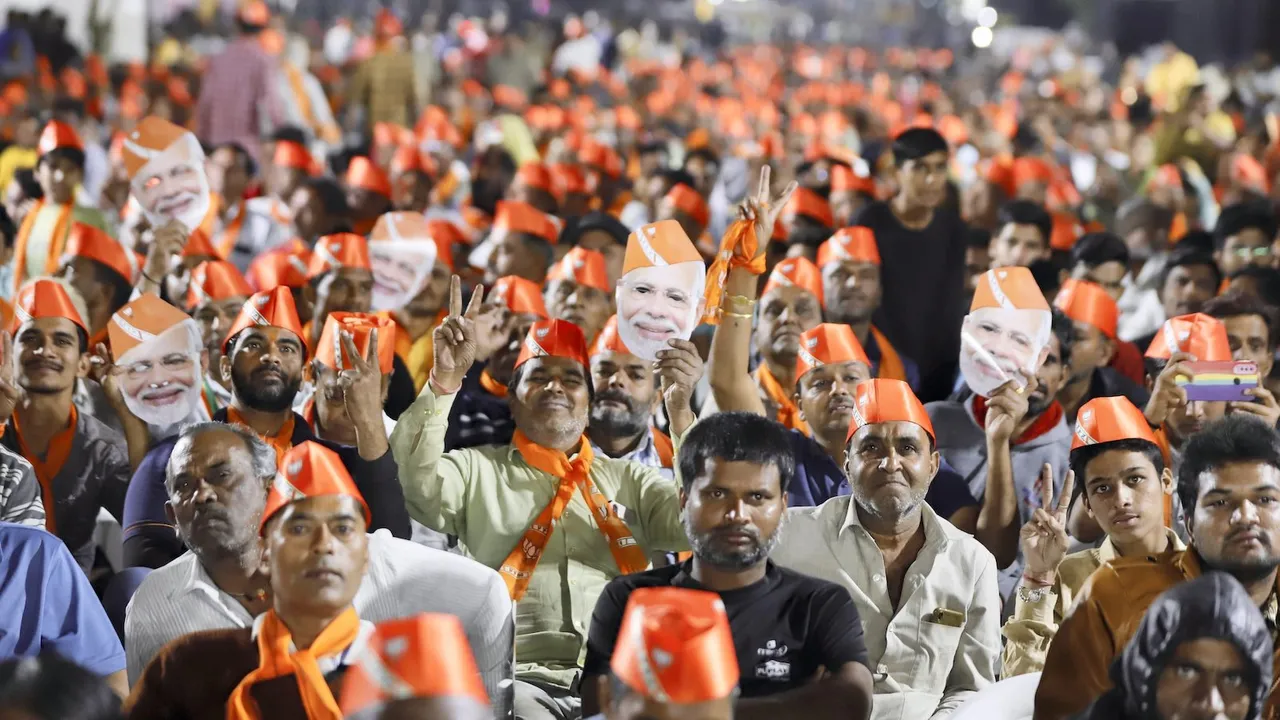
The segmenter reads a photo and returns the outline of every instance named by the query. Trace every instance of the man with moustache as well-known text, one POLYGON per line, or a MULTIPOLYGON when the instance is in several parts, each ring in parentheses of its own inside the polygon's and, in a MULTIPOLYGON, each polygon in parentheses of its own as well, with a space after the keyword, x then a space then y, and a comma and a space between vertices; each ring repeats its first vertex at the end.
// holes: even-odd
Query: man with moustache
POLYGON ((616 646, 626 646, 629 629, 622 620, 630 597, 661 587, 717 592, 728 616, 741 680, 735 709, 737 718, 787 717, 801 709, 810 718, 869 718, 872 680, 858 612, 848 593, 838 585, 778 567, 769 559, 778 542, 787 507, 786 490, 796 473, 788 430, 751 413, 718 413, 695 425, 684 437, 679 458, 682 484, 680 502, 693 557, 683 563, 615 578, 601 591, 592 618, 582 679, 584 716, 590 716, 599 708, 599 679, 607 674, 616 646))
POLYGON ((613 299, 612 288, 608 281, 605 256, 597 251, 575 247, 553 266, 547 277, 545 298, 551 317, 572 322, 581 328, 589 342, 594 342, 613 312, 613 299))
POLYGON ((970 696, 995 681, 1000 649, 999 625, 1001 608, 995 560, 981 544, 939 517, 924 500, 941 462, 928 414, 905 382, 876 379, 859 383, 853 391, 853 422, 849 427, 845 470, 853 490, 851 496, 835 498, 817 507, 791 509, 773 560, 784 568, 837 583, 851 594, 864 627, 870 666, 876 670, 871 718, 926 718, 954 712, 970 696))
POLYGON ((12 341, 4 348, 5 382, 11 391, 0 392, 0 419, 8 424, 0 443, 30 462, 40 486, 47 529, 62 539, 86 574, 93 566, 96 549, 94 534, 98 512, 104 508, 120 522, 131 471, 124 438, 88 413, 80 412, 73 402, 77 378, 85 376, 89 370, 88 335, 82 317, 82 305, 60 282, 46 278, 33 281, 21 288, 15 300, 12 341))
MULTIPOLYGON (((516 716, 523 718, 573 718, 580 712, 577 687, 588 620, 584 608, 592 606, 604 585, 615 576, 647 568, 647 551, 684 549, 675 486, 650 467, 596 455, 586 436, 592 391, 586 344, 579 327, 559 319, 535 323, 530 330, 508 385, 510 406, 517 427, 511 444, 444 452, 449 406, 475 358, 478 342, 476 323, 484 299, 476 292, 464 316, 459 278, 452 281, 449 317, 434 333, 435 364, 429 386, 399 422, 391 438, 414 519, 434 530, 456 536, 479 562, 498 569, 521 610, 517 623, 516 716)), ((682 423, 693 422, 688 404, 693 380, 672 360, 659 363, 671 415, 682 423)))
MULTIPOLYGON (((350 370, 352 381, 343 387, 346 406, 356 429, 357 443, 354 447, 317 439, 304 418, 291 410, 303 378, 303 368, 307 353, 289 289, 280 286, 272 291, 255 294, 248 300, 228 334, 221 363, 223 375, 231 380, 233 396, 231 404, 212 419, 247 426, 266 440, 281 457, 291 446, 314 440, 336 452, 372 510, 372 528, 387 528, 397 537, 409 537, 410 529, 394 462, 388 448, 380 398, 382 380, 377 364, 360 362, 350 370)), ((128 566, 157 568, 168 563, 185 551, 163 506, 167 500, 164 471, 176 439, 171 439, 154 446, 141 463, 129 488, 124 527, 125 560, 128 566)), ((351 336, 339 337, 349 358, 364 358, 351 347, 351 336)))
MULTIPOLYGON (((195 632, 251 628, 256 617, 271 607, 271 581, 262 567, 258 528, 278 469, 275 453, 264 441, 242 426, 208 422, 184 428, 166 468, 167 506, 176 530, 191 550, 167 566, 150 572, 131 599, 124 627, 130 681, 136 683, 151 660, 172 641, 195 632)), ((513 631, 510 600, 497 574, 473 561, 375 532, 368 534, 368 567, 351 603, 364 621, 379 622, 410 617, 423 612, 442 612, 457 616, 480 665, 484 683, 498 707, 510 707, 510 691, 501 688, 511 675, 510 651, 513 631)), ((327 469, 334 477, 345 473, 340 466, 327 469)))
POLYGON ((761 399, 772 412, 771 416, 787 427, 806 434, 810 431, 793 399, 797 378, 796 371, 801 335, 822 322, 822 294, 821 275, 813 263, 802 257, 784 259, 773 268, 760 299, 753 344, 759 349, 761 360, 754 373, 761 399))
POLYGON ((199 326, 204 349, 208 354, 207 371, 205 375, 203 396, 205 407, 211 415, 231 403, 230 379, 222 377, 221 368, 222 349, 227 333, 252 291, 234 264, 225 261, 215 260, 202 263, 193 270, 186 301, 187 310, 199 326))

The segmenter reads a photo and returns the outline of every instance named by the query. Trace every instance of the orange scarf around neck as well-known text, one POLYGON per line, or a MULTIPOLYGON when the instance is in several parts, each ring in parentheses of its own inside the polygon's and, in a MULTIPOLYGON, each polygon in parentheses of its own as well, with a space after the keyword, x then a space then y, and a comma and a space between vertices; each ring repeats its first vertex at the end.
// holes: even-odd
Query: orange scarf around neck
MULTIPOLYGON (((281 460, 283 456, 292 446, 292 436, 295 425, 295 414, 290 412, 286 421, 274 436, 259 435, 263 440, 273 447, 277 456, 277 463, 281 460)), ((227 422, 237 424, 253 429, 250 425, 234 407, 227 406, 227 422)))
POLYGON ((794 403, 790 393, 782 387, 781 383, 772 373, 766 364, 761 363, 757 370, 757 380, 760 387, 777 406, 777 421, 788 428, 797 430, 806 435, 811 434, 807 424, 800 416, 799 407, 794 403))
POLYGON ((580 491, 600 531, 607 539, 610 551, 622 574, 638 573, 649 566, 647 557, 613 507, 592 483, 589 474, 594 455, 587 437, 581 438, 578 453, 571 461, 566 454, 534 444, 521 430, 516 430, 512 443, 528 465, 560 480, 554 499, 536 517, 521 540, 502 563, 499 570, 513 600, 520 600, 525 593, 534 571, 549 539, 574 493, 580 491))
MULTIPOLYGON (((26 280, 27 252, 30 234, 35 226, 37 217, 45 205, 45 200, 41 199, 36 202, 24 219, 19 229, 15 244, 14 275, 13 286, 16 291, 26 280)), ((69 203, 60 209, 53 228, 52 237, 48 246, 44 274, 49 275, 55 274, 64 249, 74 208, 74 203, 69 203)))
POLYGON ((222 229, 215 244, 215 248, 221 259, 227 260, 234 248, 244 222, 246 214, 245 201, 241 200, 238 204, 235 217, 222 229))
POLYGON ((500 398, 506 398, 508 394, 508 387, 495 379, 487 369, 483 370, 479 380, 480 385, 485 391, 494 396, 500 398))
POLYGON ((51 436, 44 458, 42 458, 29 448, 22 435, 20 413, 15 412, 11 418, 21 454, 31 463, 41 488, 46 518, 45 524, 48 532, 56 534, 56 498, 53 493, 54 480, 69 457, 72 449, 78 418, 77 408, 72 403, 67 427, 51 436))
POLYGON ((889 379, 907 381, 905 365, 899 355, 885 336, 876 328, 872 325, 870 332, 880 351, 880 360, 877 377, 881 379, 889 379))
POLYGON ((254 684, 290 674, 295 676, 306 715, 309 720, 341 720, 343 715, 318 665, 318 658, 334 655, 346 650, 359 636, 360 621, 354 609, 349 606, 317 636, 309 648, 301 650, 294 649, 291 632, 274 610, 268 611, 259 630, 257 641, 260 663, 258 668, 244 677, 227 701, 226 720, 258 720, 261 716, 250 692, 254 684))

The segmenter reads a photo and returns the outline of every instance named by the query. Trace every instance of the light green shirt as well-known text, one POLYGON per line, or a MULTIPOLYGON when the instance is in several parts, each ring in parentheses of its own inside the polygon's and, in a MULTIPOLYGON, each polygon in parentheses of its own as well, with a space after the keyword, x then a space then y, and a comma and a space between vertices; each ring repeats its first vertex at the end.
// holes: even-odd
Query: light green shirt
MULTIPOLYGON (((529 466, 511 444, 443 452, 448 417, 455 395, 435 397, 428 385, 399 420, 390 440, 410 515, 428 528, 457 536, 474 559, 496 570, 521 540, 535 517, 553 500, 558 484, 557 478, 529 466)), ((523 598, 516 604, 516 677, 540 681, 573 688, 585 658, 585 642, 596 601, 607 582, 621 573, 581 494, 575 493, 550 537, 523 598)), ((597 489, 611 502, 645 552, 689 549, 680 518, 677 484, 654 469, 632 462, 595 455, 589 476, 597 489)))

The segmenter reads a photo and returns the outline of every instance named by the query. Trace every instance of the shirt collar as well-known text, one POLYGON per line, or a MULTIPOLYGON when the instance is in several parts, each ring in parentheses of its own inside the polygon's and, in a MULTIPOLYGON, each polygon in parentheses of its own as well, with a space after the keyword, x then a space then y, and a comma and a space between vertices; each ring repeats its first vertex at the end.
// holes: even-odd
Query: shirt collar
MULTIPOLYGON (((359 659, 375 630, 374 624, 361 618, 356 637, 348 647, 336 655, 323 656, 316 658, 317 664, 322 674, 328 674, 359 659)), ((266 613, 262 613, 254 619, 251 631, 251 638, 255 643, 265 618, 266 613)), ((298 649, 290 642, 290 653, 296 653, 298 649)))
MULTIPOLYGON (((940 519, 928 504, 922 500, 920 505, 921 523, 925 532, 925 547, 935 547, 940 550, 946 547, 950 541, 940 519)), ((861 523, 857 510, 858 506, 856 500, 852 495, 848 496, 848 509, 839 532, 856 528, 869 535, 870 534, 861 523)))
MULTIPOLYGON (((654 449, 653 432, 649 428, 643 435, 641 440, 635 449, 619 457, 614 459, 626 461, 633 461, 647 465, 653 464, 648 462, 651 457, 656 455, 654 449)), ((610 457, 592 440, 591 447, 598 457, 610 457)))

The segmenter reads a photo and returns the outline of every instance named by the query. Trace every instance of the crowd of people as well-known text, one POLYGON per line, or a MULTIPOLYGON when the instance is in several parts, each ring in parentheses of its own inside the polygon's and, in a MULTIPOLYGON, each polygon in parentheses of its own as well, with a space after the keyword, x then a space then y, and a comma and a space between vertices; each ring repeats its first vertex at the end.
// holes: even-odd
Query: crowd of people
POLYGON ((1280 165, 1279 84, 1267 61, 1224 73, 1170 47, 1101 73, 1060 43, 1022 50, 1000 68, 946 51, 798 45, 702 47, 689 40, 569 17, 560 29, 472 18, 410 33, 390 10, 310 39, 260 0, 246 0, 230 19, 236 34, 213 43, 169 36, 146 65, 111 65, 64 42, 34 42, 60 26, 13 12, 0 38, 0 237, 0 656, 0 716, 47 718, 602 718, 1149 719, 1280 717, 1273 677, 1280 559, 1280 245, 1275 184, 1280 165))

